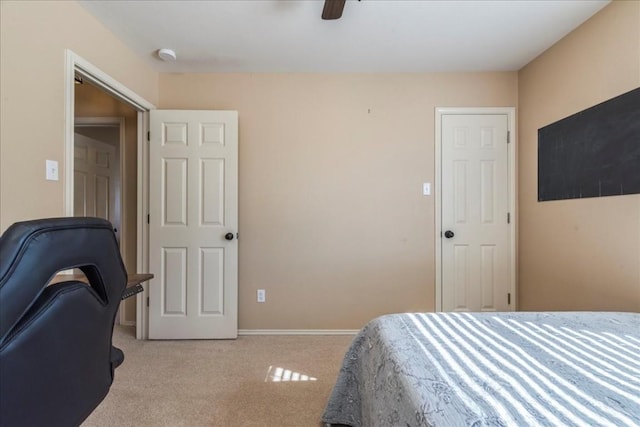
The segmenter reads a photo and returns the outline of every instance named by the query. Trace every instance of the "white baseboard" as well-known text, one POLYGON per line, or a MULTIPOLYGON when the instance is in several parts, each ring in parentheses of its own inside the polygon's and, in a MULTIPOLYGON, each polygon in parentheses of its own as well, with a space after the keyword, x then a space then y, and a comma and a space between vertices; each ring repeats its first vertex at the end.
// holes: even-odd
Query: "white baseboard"
POLYGON ((237 334, 243 336, 256 335, 327 335, 355 335, 359 332, 358 330, 338 329, 319 330, 317 329, 239 329, 237 334))
POLYGON ((136 325, 136 321, 130 320, 126 320, 128 321, 121 321, 119 324, 123 326, 134 326, 136 325))

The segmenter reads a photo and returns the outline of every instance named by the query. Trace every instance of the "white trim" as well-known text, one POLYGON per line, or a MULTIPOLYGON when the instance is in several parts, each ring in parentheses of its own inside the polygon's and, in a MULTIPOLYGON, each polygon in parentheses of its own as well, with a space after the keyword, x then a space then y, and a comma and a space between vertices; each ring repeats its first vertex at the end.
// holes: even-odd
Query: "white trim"
MULTIPOLYGON (((149 176, 149 142, 147 137, 149 129, 149 111, 138 112, 138 149, 137 186, 138 190, 137 205, 138 218, 137 219, 137 267, 138 271, 147 272, 149 263, 149 250, 148 246, 149 226, 146 219, 147 217, 149 200, 148 198, 149 176)), ((144 291, 136 295, 136 339, 148 339, 148 313, 146 301, 148 301, 148 285, 143 285, 144 291)))
POLYGON ((435 294, 435 312, 442 312, 442 302, 441 227, 441 195, 441 139, 442 135, 441 122, 443 115, 458 114, 478 115, 485 114, 506 114, 508 119, 508 130, 510 134, 510 142, 507 146, 508 152, 508 187, 509 209, 511 213, 511 220, 509 227, 511 258, 509 264, 509 292, 511 293, 513 310, 517 311, 517 284, 516 280, 517 256, 517 202, 516 182, 517 178, 517 141, 515 107, 474 107, 468 108, 446 107, 437 107, 435 111, 435 209, 435 267, 436 271, 435 294))
POLYGON ((75 120, 74 116, 75 112, 75 62, 71 51, 65 50, 65 79, 64 83, 65 93, 65 107, 64 111, 65 115, 65 148, 63 165, 64 177, 63 202, 66 216, 73 216, 74 207, 73 200, 73 195, 74 191, 73 186, 74 149, 74 124, 75 120))
MULTIPOLYGON (((129 105, 138 111, 138 193, 137 197, 138 203, 137 221, 138 229, 137 252, 137 271, 146 271, 148 256, 148 246, 144 239, 148 238, 148 232, 146 227, 147 197, 145 190, 148 184, 147 167, 145 162, 149 158, 139 155, 146 152, 146 131, 148 127, 148 111, 156 108, 155 106, 104 72, 69 49, 65 49, 64 99, 65 131, 64 181, 63 200, 66 216, 73 216, 73 173, 69 173, 73 168, 73 139, 75 115, 75 75, 77 74, 121 101, 129 105)), ((146 322, 139 322, 142 315, 146 313, 146 305, 142 304, 141 294, 137 295, 137 307, 136 338, 141 339, 146 339, 146 322), (140 306, 145 308, 141 314, 140 306)), ((143 295, 147 295, 146 288, 143 295)))
POLYGON ((441 180, 441 137, 442 133, 441 126, 441 119, 442 113, 439 108, 436 108, 435 115, 434 165, 435 219, 434 242, 435 240, 435 312, 442 312, 442 302, 441 251, 441 234, 442 230, 441 221, 441 189, 442 185, 441 180))
POLYGON ((74 77, 76 73, 93 84, 97 86, 114 97, 124 102, 139 111, 146 111, 157 108, 155 106, 95 66, 72 51, 67 49, 65 52, 67 56, 67 61, 73 64, 71 72, 68 76, 70 84, 74 84, 74 77))
POLYGON ((311 329, 238 329, 238 336, 251 336, 286 335, 312 335, 316 336, 327 335, 356 335, 360 330, 340 329, 321 330, 311 329))

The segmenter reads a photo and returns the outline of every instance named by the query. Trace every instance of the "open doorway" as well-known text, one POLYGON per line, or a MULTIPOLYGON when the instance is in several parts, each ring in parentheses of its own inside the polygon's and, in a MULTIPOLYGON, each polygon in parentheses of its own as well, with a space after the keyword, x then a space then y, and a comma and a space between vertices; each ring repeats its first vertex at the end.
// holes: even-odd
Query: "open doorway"
MULTIPOLYGON (((132 113, 110 112, 109 116, 125 117, 125 148, 121 150, 121 161, 124 155, 124 165, 121 169, 126 175, 126 181, 121 185, 124 201, 122 207, 122 241, 121 250, 124 250, 123 259, 129 273, 143 272, 148 270, 148 230, 146 201, 148 197, 148 145, 146 144, 148 132, 148 112, 156 107, 86 60, 67 49, 65 53, 65 136, 64 197, 65 215, 74 216, 74 137, 76 116, 94 117, 99 114, 90 109, 82 111, 80 106, 76 106, 76 90, 78 86, 91 85, 87 87, 96 95, 95 89, 107 102, 120 108, 125 106, 134 112, 134 116, 126 115, 132 113), (128 123, 136 125, 128 128, 128 123), (80 85, 79 79, 85 85, 80 85)), ((121 318, 124 316, 125 323, 136 323, 136 338, 143 339, 147 337, 147 322, 143 314, 148 293, 146 286, 143 293, 136 294, 136 300, 130 299, 125 301, 125 306, 121 308, 121 318)), ((100 104, 89 102, 93 108, 100 104)))
MULTIPOLYGON (((76 76, 74 87, 74 117, 73 216, 95 216, 107 219, 113 224, 127 271, 136 271, 136 257, 137 175, 137 111, 133 108, 100 88, 86 81, 81 76, 76 76)), ((124 300, 121 305, 118 318, 119 323, 125 325, 134 325, 136 320, 136 308, 135 299, 124 300)))

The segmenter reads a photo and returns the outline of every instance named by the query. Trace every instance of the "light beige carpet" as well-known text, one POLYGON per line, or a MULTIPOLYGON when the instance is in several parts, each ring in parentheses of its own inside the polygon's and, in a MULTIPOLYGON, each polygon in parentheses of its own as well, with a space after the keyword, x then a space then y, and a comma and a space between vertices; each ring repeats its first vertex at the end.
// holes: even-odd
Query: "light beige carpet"
POLYGON ((145 426, 207 426, 236 427, 265 426, 317 427, 322 425, 320 418, 352 336, 243 336, 235 340, 159 341, 135 341, 133 328, 117 327, 114 333, 114 344, 125 352, 125 361, 116 371, 114 382, 107 397, 85 422, 82 427, 145 426))

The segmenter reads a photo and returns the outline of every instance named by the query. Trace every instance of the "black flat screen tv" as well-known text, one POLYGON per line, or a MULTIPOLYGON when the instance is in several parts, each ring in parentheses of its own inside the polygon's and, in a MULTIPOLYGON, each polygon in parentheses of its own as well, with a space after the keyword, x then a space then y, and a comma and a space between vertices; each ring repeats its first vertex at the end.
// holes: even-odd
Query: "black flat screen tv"
POLYGON ((640 193, 640 87, 633 90, 543 127, 538 130, 538 201, 545 201, 632 194, 640 193))

